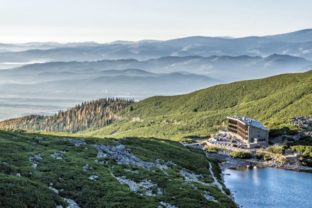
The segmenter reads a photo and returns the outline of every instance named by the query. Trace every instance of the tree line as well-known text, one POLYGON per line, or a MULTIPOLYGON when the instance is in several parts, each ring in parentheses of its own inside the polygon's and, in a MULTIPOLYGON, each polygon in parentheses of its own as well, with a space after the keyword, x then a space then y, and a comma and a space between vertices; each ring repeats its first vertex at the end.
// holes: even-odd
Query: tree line
POLYGON ((122 119, 121 112, 128 106, 135 102, 131 99, 113 98, 105 98, 103 99, 95 100, 87 102, 84 102, 68 110, 64 111, 60 111, 54 115, 50 116, 34 115, 27 116, 15 119, 8 120, 0 123, 0 128, 21 129, 26 129, 46 131, 63 132, 76 132, 91 128, 98 128, 103 127, 110 124, 115 121, 122 119))

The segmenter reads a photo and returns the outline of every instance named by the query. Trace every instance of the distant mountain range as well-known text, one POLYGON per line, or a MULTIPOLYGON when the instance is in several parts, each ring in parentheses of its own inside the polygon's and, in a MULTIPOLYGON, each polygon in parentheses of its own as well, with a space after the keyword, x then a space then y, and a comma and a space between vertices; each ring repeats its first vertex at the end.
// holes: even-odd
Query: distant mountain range
POLYGON ((225 73, 229 77, 234 76, 230 74, 244 71, 250 74, 252 76, 246 78, 252 78, 255 73, 264 76, 267 74, 281 73, 289 70, 294 72, 309 69, 312 65, 312 61, 303 58, 286 55, 273 54, 267 57, 251 56, 212 56, 208 57, 194 56, 187 56, 183 57, 173 56, 164 57, 142 61, 134 59, 106 60, 91 62, 80 62, 76 61, 72 62, 51 62, 39 64, 30 64, 16 69, 4 70, 0 71, 1 77, 8 77, 11 79, 17 79, 22 78, 24 81, 28 76, 32 78, 37 75, 42 80, 50 79, 50 75, 57 76, 68 76, 73 77, 81 76, 85 77, 94 73, 98 73, 95 75, 107 75, 111 73, 117 73, 121 74, 121 72, 112 72, 112 70, 127 70, 123 73, 131 73, 127 75, 136 75, 144 73, 162 73, 185 72, 215 77, 216 79, 232 80, 225 77, 219 77, 225 73), (132 69, 142 69, 133 71, 135 70, 132 69))
POLYGON ((200 36, 189 37, 163 41, 142 41, 134 42, 118 41, 106 44, 101 44, 92 42, 63 44, 55 43, 31 43, 20 45, 4 44, 0 45, 0 62, 26 62, 35 60, 54 61, 73 61, 77 60, 84 61, 93 61, 107 59, 124 59, 133 58, 141 60, 146 59, 159 58, 165 56, 202 56, 206 57, 215 55, 220 56, 239 56, 243 55, 256 56, 268 56, 274 54, 279 54, 296 56, 308 59, 312 59, 312 29, 298 31, 284 34, 268 36, 255 36, 239 38, 206 37, 200 36))
MULTIPOLYGON (((196 36, 163 41, 148 40, 135 42, 127 41, 118 41, 106 44, 91 42, 61 44, 52 42, 40 43, 12 44, 0 44, 0 98, 28 98, 87 100, 105 97, 126 97, 140 100, 155 95, 172 95, 186 93, 218 84, 242 80, 256 79, 279 74, 301 72, 312 69, 312 29, 308 29, 291 33, 270 36, 235 38, 209 37, 196 36)), ((1 107, 0 112, 0 118, 7 118, 6 114, 7 108, 1 107)), ((19 112, 25 115, 30 110, 20 108, 19 112)))
POLYGON ((168 95, 205 87, 211 85, 216 84, 217 80, 207 77, 207 76, 181 72, 165 73, 153 73, 138 69, 112 70, 92 70, 88 67, 75 70, 74 63, 71 67, 68 63, 64 69, 61 63, 58 71, 53 71, 56 64, 52 64, 52 68, 46 67, 50 64, 43 64, 43 70, 37 68, 38 64, 33 68, 29 66, 14 70, 0 71, 0 92, 2 96, 17 96, 36 97, 71 98, 90 99, 101 96, 104 97, 116 97, 116 96, 140 99, 153 95, 167 94, 168 95), (69 71, 65 70, 69 67, 69 71))

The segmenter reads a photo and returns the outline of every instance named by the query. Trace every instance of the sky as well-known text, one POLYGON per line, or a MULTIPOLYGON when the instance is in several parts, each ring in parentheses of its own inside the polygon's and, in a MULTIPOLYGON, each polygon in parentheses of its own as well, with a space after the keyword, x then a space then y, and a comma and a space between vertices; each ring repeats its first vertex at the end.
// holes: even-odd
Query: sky
POLYGON ((312 27, 312 0, 306 0, 0 0, 0 42, 10 43, 51 41, 62 42, 80 42, 85 41, 108 42, 118 40, 130 40, 155 39, 162 40, 195 35, 208 36, 227 36, 238 37, 254 35, 265 35, 283 33, 312 27))

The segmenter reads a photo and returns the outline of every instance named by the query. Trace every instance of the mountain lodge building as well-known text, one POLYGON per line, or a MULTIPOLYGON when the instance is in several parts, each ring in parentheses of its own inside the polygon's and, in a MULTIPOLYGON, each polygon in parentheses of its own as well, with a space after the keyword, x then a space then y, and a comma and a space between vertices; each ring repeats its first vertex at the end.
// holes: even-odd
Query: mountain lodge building
POLYGON ((228 121, 228 131, 234 136, 240 139, 247 144, 248 148, 252 148, 264 146, 268 146, 269 129, 267 128, 262 124, 258 121, 250 118, 244 117, 235 116, 231 117, 227 117, 228 121))

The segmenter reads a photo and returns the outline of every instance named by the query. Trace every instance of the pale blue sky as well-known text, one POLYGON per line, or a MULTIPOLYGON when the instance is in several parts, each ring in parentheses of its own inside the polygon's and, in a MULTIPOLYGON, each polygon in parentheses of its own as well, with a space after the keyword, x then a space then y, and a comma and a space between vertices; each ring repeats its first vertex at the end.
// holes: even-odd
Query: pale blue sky
POLYGON ((57 41, 61 42, 88 41, 107 42, 115 40, 165 39, 194 35, 215 36, 232 36, 237 37, 241 36, 273 34, 286 32, 308 28, 312 28, 312 0, 307 0, 0 0, 0 42, 57 41))

